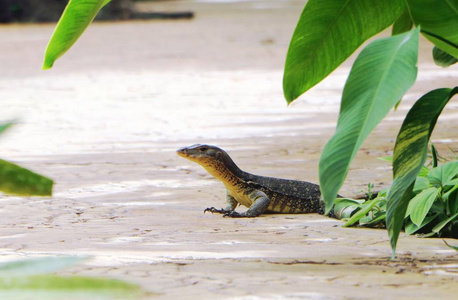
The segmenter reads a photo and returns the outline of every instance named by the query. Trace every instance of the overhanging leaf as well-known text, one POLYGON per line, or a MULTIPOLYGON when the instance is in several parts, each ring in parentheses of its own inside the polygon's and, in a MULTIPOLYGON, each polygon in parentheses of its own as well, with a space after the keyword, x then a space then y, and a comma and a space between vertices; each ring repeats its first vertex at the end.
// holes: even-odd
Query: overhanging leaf
POLYGON ((421 26, 422 30, 422 34, 439 48, 458 59, 458 1, 454 0, 445 1, 441 0, 437 1, 427 0, 407 0, 407 5, 411 16, 414 22, 417 26, 421 26))
POLYGON ((395 35, 403 33, 408 31, 412 29, 413 25, 408 9, 406 8, 399 17, 393 25, 392 30, 392 35, 395 35))
POLYGON ((65 9, 57 25, 46 50, 43 69, 48 69, 52 67, 55 61, 69 50, 82 34, 95 17, 102 7, 110 1, 108 0, 70 0, 65 9))
POLYGON ((398 237, 403 225, 408 204, 410 200, 413 187, 418 174, 422 168, 426 159, 428 143, 431 133, 442 110, 451 98, 458 92, 458 88, 450 89, 445 88, 431 91, 419 99, 410 110, 403 123, 397 138, 393 155, 393 182, 388 196, 387 209, 387 217, 386 221, 392 249, 392 255, 394 258, 398 237))
POLYGON ((21 167, 15 164, 2 160, 0 160, 0 190, 8 194, 25 195, 48 196, 52 195, 53 180, 21 167))
POLYGON ((344 181, 351 162, 360 146, 369 134, 411 86, 415 81, 417 70, 416 65, 417 61, 419 30, 414 28, 412 31, 371 42, 357 57, 344 88, 336 133, 326 145, 320 158, 319 171, 321 189, 326 205, 326 212, 330 211, 337 193, 344 181))
POLYGON ((283 87, 285 98, 289 103, 322 80, 342 63, 346 59, 366 40, 391 25, 399 16, 405 8, 405 3, 401 0, 345 0, 308 0, 299 20, 291 40, 286 59, 283 83, 283 87))

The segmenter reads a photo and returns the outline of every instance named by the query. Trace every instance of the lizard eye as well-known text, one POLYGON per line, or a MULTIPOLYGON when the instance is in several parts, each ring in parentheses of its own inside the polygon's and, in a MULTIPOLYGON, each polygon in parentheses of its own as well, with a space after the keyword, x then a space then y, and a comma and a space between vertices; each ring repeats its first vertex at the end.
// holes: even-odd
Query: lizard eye
POLYGON ((206 152, 209 148, 205 146, 201 147, 199 149, 200 152, 206 152))

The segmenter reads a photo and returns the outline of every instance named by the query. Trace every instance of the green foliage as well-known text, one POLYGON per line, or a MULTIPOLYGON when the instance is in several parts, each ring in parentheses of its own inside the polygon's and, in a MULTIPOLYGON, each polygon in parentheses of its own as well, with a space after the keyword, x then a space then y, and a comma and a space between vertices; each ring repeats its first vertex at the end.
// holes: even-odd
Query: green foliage
POLYGON ((458 1, 454 0, 445 1, 437 0, 406 0, 409 11, 413 21, 416 26, 421 26, 423 35, 440 49, 457 58, 458 58, 458 30, 455 28, 458 28, 458 1))
POLYGON ((291 102, 323 79, 342 63, 346 59, 366 40, 391 25, 399 16, 405 8, 405 3, 401 0, 352 0, 348 1, 334 0, 323 1, 319 0, 308 0, 299 20, 291 40, 286 60, 283 82, 284 95, 287 101, 291 102))
POLYGON ((70 0, 65 9, 57 25, 46 50, 43 69, 47 69, 51 68, 56 60, 68 51, 71 47, 79 38, 95 17, 101 8, 111 0, 70 0))
MULTIPOLYGON (((48 196, 52 195, 53 181, 48 178, 21 167, 17 165, 0 159, 0 191, 10 194, 31 196, 35 195, 38 196, 48 196)), ((9 123, 0 124, 0 134, 13 125, 13 123, 9 122, 9 123)))
MULTIPOLYGON (((392 37, 373 41, 360 53, 353 66, 344 88, 336 132, 326 146, 320 159, 320 182, 328 213, 333 204, 342 216, 354 213, 347 226, 359 222, 370 214, 374 216, 368 224, 375 220, 384 220, 385 212, 381 213, 386 207, 386 221, 394 255, 399 232, 403 228, 405 214, 410 201, 418 191, 429 184, 424 181, 416 183, 417 176, 427 173, 424 166, 428 142, 438 116, 449 99, 456 93, 456 89, 442 89, 426 94, 410 111, 398 136, 393 163, 394 179, 393 184, 385 198, 362 204, 346 199, 335 202, 335 198, 346 177, 350 164, 364 140, 392 107, 399 103, 405 93, 415 81, 419 31, 437 47, 432 53, 437 65, 445 67, 455 63, 458 56, 458 25, 458 1, 420 0, 392 1, 309 1, 306 5, 292 37, 286 60, 283 86, 286 99, 289 103, 324 78, 351 54, 365 40, 389 25, 393 25, 392 37)), ((413 207, 410 231, 428 222, 436 223, 427 215, 436 205, 435 196, 443 194, 431 188, 413 201, 426 206, 421 209, 413 207)), ((440 232, 452 222, 451 216, 440 221, 446 226, 435 228, 440 232)))
POLYGON ((136 298, 145 294, 139 286, 118 280, 78 276, 68 276, 64 277, 56 275, 48 274, 78 264, 86 258, 74 257, 48 257, 46 258, 24 260, 0 264, 0 298, 5 299, 93 299, 121 299, 136 298))
MULTIPOLYGON (((458 238, 458 161, 452 161, 433 168, 431 170, 425 167, 428 172, 424 172, 416 178, 411 198, 408 201, 408 206, 405 214, 400 222, 402 227, 407 234, 419 234, 424 237, 447 237, 458 238)), ((391 192, 387 189, 379 192, 376 198, 359 204, 355 205, 356 200, 348 199, 340 210, 347 210, 352 212, 343 217, 347 219, 345 226, 384 227, 387 223, 387 195, 391 192)), ((336 202, 336 207, 339 203, 340 202, 336 202)))
POLYGON ((394 180, 388 195, 387 212, 387 228, 390 236, 390 240, 394 254, 398 237, 403 225, 406 212, 410 200, 415 181, 426 160, 427 146, 431 133, 442 110, 451 98, 458 92, 458 87, 453 90, 449 89, 439 89, 429 92, 418 100, 411 109, 407 115, 403 123, 397 138, 393 155, 393 176, 394 180))
POLYGON ((337 194, 344 181, 351 162, 360 146, 370 133, 411 86, 415 81, 417 70, 416 66, 418 51, 418 43, 419 29, 413 29, 412 31, 372 42, 359 54, 353 66, 343 92, 340 114, 335 134, 324 148, 320 161, 320 182, 327 212, 331 209, 337 194))

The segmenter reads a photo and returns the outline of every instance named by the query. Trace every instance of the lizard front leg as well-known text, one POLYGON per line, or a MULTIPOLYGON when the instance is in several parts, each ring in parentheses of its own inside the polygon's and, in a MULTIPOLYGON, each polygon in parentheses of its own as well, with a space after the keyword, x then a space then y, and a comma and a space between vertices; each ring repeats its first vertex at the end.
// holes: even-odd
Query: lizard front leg
POLYGON ((259 190, 254 190, 249 196, 253 203, 250 207, 246 212, 240 213, 234 211, 228 212, 224 214, 224 217, 256 217, 260 215, 266 211, 269 206, 270 202, 270 198, 263 192, 259 190))
POLYGON ((204 211, 204 213, 208 211, 212 213, 216 213, 225 214, 230 213, 234 211, 238 204, 238 203, 235 198, 228 194, 227 192, 226 199, 227 204, 226 208, 222 209, 217 209, 214 207, 206 208, 204 211))

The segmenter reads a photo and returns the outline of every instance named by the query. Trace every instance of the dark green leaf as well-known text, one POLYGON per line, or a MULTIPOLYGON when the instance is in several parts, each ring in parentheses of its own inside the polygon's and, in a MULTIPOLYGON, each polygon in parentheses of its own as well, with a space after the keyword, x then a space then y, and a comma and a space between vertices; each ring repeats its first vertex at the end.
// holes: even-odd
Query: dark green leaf
POLYGON ((403 33, 408 31, 412 29, 413 25, 408 9, 405 9, 393 25, 392 30, 392 35, 395 35, 403 33))
POLYGON ((285 98, 289 103, 322 80, 342 63, 346 59, 366 40, 391 25, 399 16, 405 8, 405 2, 400 0, 349 0, 345 1, 339 0, 308 0, 299 20, 291 40, 286 60, 283 82, 283 87, 285 98))
POLYGON ((61 17, 57 25, 46 50, 43 69, 48 69, 52 67, 55 61, 69 50, 82 34, 95 17, 101 8, 110 1, 104 0, 86 0, 82 1, 78 0, 70 0, 61 17))
POLYGON ((0 190, 8 194, 27 195, 48 196, 52 194, 53 181, 50 179, 23 168, 15 164, 0 159, 0 190))
POLYGON ((417 28, 407 33, 373 41, 359 54, 353 66, 343 92, 340 113, 336 131, 334 135, 326 145, 321 155, 319 167, 320 183, 326 206, 326 212, 330 211, 337 193, 344 181, 351 162, 359 148, 368 135, 412 85, 415 81, 417 70, 416 65, 417 61, 419 32, 417 28))
POLYGON ((439 191, 436 187, 432 187, 422 191, 421 193, 417 195, 412 199, 410 201, 408 205, 406 216, 410 215, 410 218, 415 225, 420 226, 422 223, 434 202, 437 198, 439 191))
POLYGON ((442 110, 451 98, 458 92, 458 88, 450 89, 445 88, 432 91, 426 94, 417 101, 406 116, 399 133, 396 142, 393 157, 393 174, 394 180, 388 195, 387 210, 387 227, 393 252, 392 255, 394 258, 398 237, 403 225, 407 208, 417 175, 421 170, 426 159, 428 142, 433 129, 442 110))
POLYGON ((421 30, 422 34, 439 48, 458 59, 458 1, 454 0, 445 1, 441 0, 431 1, 433 0, 407 0, 407 3, 410 14, 416 26, 421 26, 421 30))
POLYGON ((433 143, 431 143, 431 147, 432 163, 432 167, 435 168, 438 166, 438 156, 437 151, 433 143))
POLYGON ((446 52, 440 49, 435 46, 432 51, 435 64, 442 67, 448 67, 458 62, 458 59, 454 57, 446 52))

